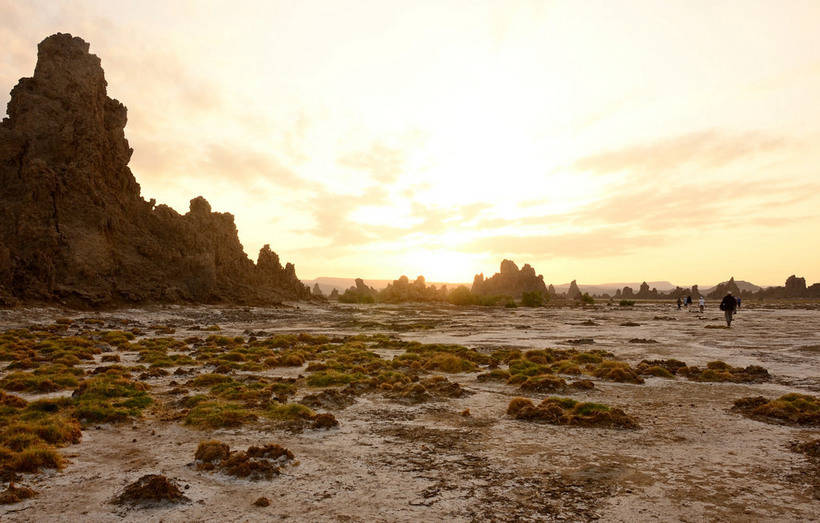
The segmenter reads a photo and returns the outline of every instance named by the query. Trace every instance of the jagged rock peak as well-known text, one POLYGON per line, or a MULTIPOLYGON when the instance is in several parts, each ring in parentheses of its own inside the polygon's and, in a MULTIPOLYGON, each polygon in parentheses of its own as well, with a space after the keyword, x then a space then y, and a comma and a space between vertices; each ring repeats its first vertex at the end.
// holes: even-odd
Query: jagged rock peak
POLYGON ((519 298, 525 292, 537 292, 545 296, 548 291, 542 275, 536 276, 535 270, 527 263, 521 269, 511 260, 506 259, 501 262, 499 273, 485 279, 483 273, 475 275, 472 287, 472 293, 480 295, 504 295, 519 298))
POLYGON ((27 302, 58 302, 69 305, 94 306, 152 302, 189 302, 267 304, 310 296, 310 290, 298 281, 293 264, 282 266, 277 255, 266 245, 261 251, 256 266, 242 249, 232 214, 212 212, 210 204, 201 196, 191 200, 189 213, 181 215, 169 207, 141 197, 140 188, 128 166, 132 152, 124 133, 128 113, 123 104, 108 97, 100 59, 89 52, 89 44, 73 35, 58 33, 47 38, 38 46, 38 58, 33 77, 21 79, 12 90, 6 117, 0 126, 0 303, 27 302))

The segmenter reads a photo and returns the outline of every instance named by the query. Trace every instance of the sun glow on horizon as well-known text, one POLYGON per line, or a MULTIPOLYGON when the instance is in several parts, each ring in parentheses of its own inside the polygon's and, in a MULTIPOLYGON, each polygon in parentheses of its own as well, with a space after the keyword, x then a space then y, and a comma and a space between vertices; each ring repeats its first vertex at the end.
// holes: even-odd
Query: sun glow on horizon
POLYGON ((126 135, 135 151, 130 165, 145 195, 185 213, 190 199, 202 193, 216 210, 233 213, 242 242, 251 259, 266 242, 304 278, 335 276, 387 279, 422 274, 430 281, 471 281, 474 274, 496 268, 503 257, 530 264, 549 282, 671 280, 682 284, 720 282, 731 276, 773 285, 793 273, 820 281, 820 245, 805 243, 820 231, 820 188, 816 167, 820 162, 820 31, 820 4, 812 2, 701 5, 688 2, 436 2, 423 0, 398 8, 389 2, 302 3, 252 1, 195 8, 183 3, 147 2, 119 4, 90 0, 59 4, 36 1, 0 4, 0 34, 8 49, 0 58, 0 82, 8 89, 33 69, 36 42, 55 31, 71 32, 87 40, 105 68, 109 93, 129 107, 126 135))

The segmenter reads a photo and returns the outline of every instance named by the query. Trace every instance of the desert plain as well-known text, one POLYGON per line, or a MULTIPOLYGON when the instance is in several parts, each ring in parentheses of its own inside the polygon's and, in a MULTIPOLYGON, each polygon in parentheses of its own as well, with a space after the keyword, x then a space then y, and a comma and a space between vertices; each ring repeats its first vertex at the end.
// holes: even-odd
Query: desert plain
MULTIPOLYGON (((732 405, 743 397, 777 398, 792 393, 815 395, 820 389, 820 311, 812 306, 745 305, 729 330, 714 303, 703 314, 664 303, 639 303, 631 308, 601 303, 591 307, 513 308, 456 307, 447 305, 358 305, 296 303, 274 308, 168 306, 88 313, 48 308, 0 310, 0 328, 5 332, 91 339, 92 355, 71 366, 89 376, 106 376, 106 366, 144 386, 150 401, 114 422, 83 421, 78 443, 56 446, 64 461, 60 470, 46 469, 16 478, 37 495, 0 508, 3 521, 87 520, 102 521, 159 521, 288 519, 340 521, 509 520, 810 521, 820 513, 820 485, 817 458, 795 449, 818 438, 818 427, 745 415, 732 405), (518 396, 537 402, 553 396, 624 411, 635 426, 547 422, 508 414, 508 404, 518 396), (200 442, 217 440, 233 450, 276 443, 292 454, 277 460, 274 474, 233 475, 194 458, 200 442), (203 399, 184 401, 199 394, 217 398, 222 382, 253 384, 266 395, 224 396, 249 416, 214 421, 191 416, 203 399), (119 498, 126 486, 151 473, 166 476, 182 493, 181 499, 128 503, 119 498), (641 361, 680 361, 696 371, 685 375, 648 370, 641 361), (704 372, 720 361, 733 370, 763 367, 764 377, 704 372), (628 375, 601 374, 594 369, 601 360, 627 363, 628 375), (541 386, 526 387, 527 373, 559 378, 541 386), (297 404, 311 406, 291 416, 276 406, 297 404), (321 413, 331 413, 337 424, 314 423, 321 413), (285 361, 297 351, 305 360, 285 361), (564 367, 548 366, 556 357, 564 367), (542 365, 536 372, 522 366, 542 365)), ((48 393, 8 392, 30 402, 78 396, 71 385, 48 393)), ((7 389, 13 370, 4 361, 0 382, 7 389)))

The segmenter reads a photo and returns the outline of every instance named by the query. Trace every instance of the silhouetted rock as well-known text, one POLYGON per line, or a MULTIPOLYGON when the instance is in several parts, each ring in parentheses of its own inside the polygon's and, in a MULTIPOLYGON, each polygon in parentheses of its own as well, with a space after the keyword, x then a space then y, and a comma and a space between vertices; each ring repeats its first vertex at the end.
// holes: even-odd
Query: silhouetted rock
POLYGON ((378 293, 374 288, 367 286, 361 278, 355 278, 355 286, 352 286, 339 296, 339 301, 345 303, 374 303, 378 293))
POLYGON ((429 302, 446 301, 448 294, 446 285, 438 289, 435 285, 427 286, 424 276, 419 276, 412 284, 406 276, 402 276, 388 285, 378 293, 378 301, 389 303, 414 302, 429 302))
POLYGON ((806 293, 807 288, 805 278, 799 277, 799 278, 794 275, 790 275, 787 279, 785 283, 785 297, 803 297, 806 293))
POLYGON ((571 283, 567 292, 567 299, 581 299, 582 294, 575 280, 574 279, 571 283))
POLYGON ((11 92, 7 118, 0 125, 0 296, 25 301, 53 301, 80 306, 97 306, 147 302, 217 302, 266 304, 309 296, 309 290, 297 280, 293 265, 280 266, 278 256, 265 245, 255 265, 242 250, 232 214, 212 212, 209 204, 202 196, 191 200, 189 212, 182 216, 169 207, 141 198, 140 188, 127 165, 133 152, 125 137, 126 107, 106 95, 106 82, 99 58, 89 53, 89 45, 81 39, 59 33, 45 39, 38 47, 38 60, 33 77, 21 79, 11 92))
POLYGON ((536 275, 535 270, 529 264, 525 264, 520 270, 513 261, 504 259, 501 263, 500 272, 487 279, 481 273, 475 276, 471 292, 476 295, 485 296, 503 295, 520 298, 524 292, 537 292, 542 295, 547 295, 547 288, 541 275, 536 275))
POLYGON ((734 280, 734 277, 731 277, 729 281, 720 284, 715 287, 713 291, 709 293, 708 298, 714 299, 723 298, 728 292, 732 292, 733 296, 738 296, 741 294, 740 290, 734 280))

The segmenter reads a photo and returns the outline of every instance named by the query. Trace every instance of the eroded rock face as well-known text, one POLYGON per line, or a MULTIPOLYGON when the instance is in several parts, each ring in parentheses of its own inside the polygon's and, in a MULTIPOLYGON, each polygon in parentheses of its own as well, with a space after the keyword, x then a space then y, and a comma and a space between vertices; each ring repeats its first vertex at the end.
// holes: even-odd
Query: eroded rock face
POLYGON ((724 297, 728 292, 732 292, 734 296, 738 296, 742 293, 739 288, 735 282, 732 275, 728 281, 717 285, 713 291, 707 296, 712 299, 719 299, 724 297))
POLYGON ((485 280, 483 273, 476 275, 472 287, 472 294, 494 296, 504 295, 519 298, 525 292, 537 292, 545 296, 548 291, 543 279, 543 275, 536 275, 534 268, 526 263, 520 270, 513 261, 504 259, 500 264, 500 272, 485 280))
POLYGON ((787 279, 785 283, 785 297, 801 297, 805 295, 807 289, 806 282, 805 278, 801 277, 797 277, 794 275, 790 275, 787 279))
POLYGON ((567 294, 567 299, 579 299, 582 294, 576 282, 576 280, 572 280, 569 288, 567 294))
POLYGON ((0 302, 56 301, 75 306, 98 306, 151 302, 180 302, 275 303, 282 300, 309 297, 309 290, 297 280, 292 263, 282 267, 276 254, 265 245, 255 265, 244 252, 231 213, 214 213, 203 197, 191 199, 190 211, 182 216, 169 207, 142 199, 140 187, 127 165, 132 153, 123 131, 127 120, 126 106, 106 95, 106 83, 99 57, 89 53, 89 44, 69 34, 51 35, 38 45, 38 60, 33 77, 21 79, 11 92, 7 118, 0 125, 0 302))

